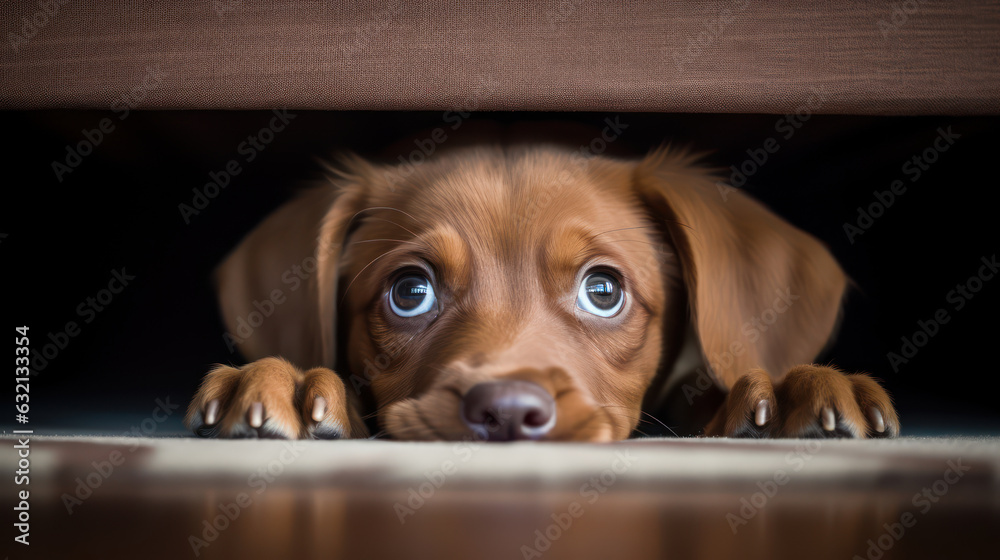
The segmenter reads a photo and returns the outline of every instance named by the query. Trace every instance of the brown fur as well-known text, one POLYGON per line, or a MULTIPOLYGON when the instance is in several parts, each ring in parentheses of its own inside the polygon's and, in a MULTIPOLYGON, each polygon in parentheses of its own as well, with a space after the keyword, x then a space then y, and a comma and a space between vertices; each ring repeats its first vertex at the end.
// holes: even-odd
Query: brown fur
POLYGON ((721 192, 710 175, 696 167, 692 157, 661 149, 638 161, 597 157, 584 159, 550 144, 463 148, 433 157, 410 173, 352 158, 331 173, 330 184, 307 192, 269 216, 221 265, 218 274, 220 303, 230 331, 277 288, 287 298, 239 347, 253 362, 239 371, 223 367, 209 374, 189 410, 188 425, 212 435, 234 435, 251 402, 264 402, 267 420, 259 431, 289 437, 317 437, 311 402, 321 394, 329 405, 326 435, 339 422, 339 436, 366 436, 360 413, 376 415, 380 429, 396 439, 461 439, 471 434, 460 418, 461 397, 477 382, 519 378, 542 385, 557 401, 557 422, 547 439, 604 441, 627 438, 639 424, 644 398, 656 377, 670 374, 687 330, 695 334, 703 361, 728 398, 706 431, 711 435, 825 435, 816 420, 826 405, 836 408, 839 436, 896 435, 899 423, 887 394, 872 379, 817 366, 792 367, 812 360, 832 336, 847 279, 828 251, 816 240, 737 191, 721 192), (438 313, 402 319, 387 310, 386 295, 400 269, 416 268, 431 276, 439 302, 438 313), (627 297, 624 310, 613 318, 599 318, 576 309, 576 291, 584 274, 596 266, 618 271, 627 297), (294 292, 281 282, 291 267, 314 262, 315 268, 294 292), (211 430, 201 425, 206 404, 220 398, 224 419, 211 430), (762 398, 769 400, 771 416, 765 427, 754 426, 753 411, 762 398), (745 324, 775 318, 753 343, 746 339, 745 324), (885 418, 886 434, 875 434, 869 425, 873 407, 885 418))

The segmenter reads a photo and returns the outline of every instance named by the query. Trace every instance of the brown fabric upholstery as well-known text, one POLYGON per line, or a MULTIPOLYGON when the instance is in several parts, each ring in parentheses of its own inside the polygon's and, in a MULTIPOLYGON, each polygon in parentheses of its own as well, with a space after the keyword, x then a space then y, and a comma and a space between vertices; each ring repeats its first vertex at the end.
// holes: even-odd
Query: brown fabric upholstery
POLYGON ((876 114, 997 114, 1000 110, 1000 4, 987 1, 908 1, 881 3, 858 0, 800 2, 762 5, 746 1, 601 2, 586 0, 363 2, 281 2, 233 0, 80 2, 73 0, 9 0, 1 6, 4 40, 0 55, 0 106, 7 108, 106 107, 124 103, 143 108, 268 108, 377 109, 580 110, 786 113, 806 105, 812 112, 876 114))

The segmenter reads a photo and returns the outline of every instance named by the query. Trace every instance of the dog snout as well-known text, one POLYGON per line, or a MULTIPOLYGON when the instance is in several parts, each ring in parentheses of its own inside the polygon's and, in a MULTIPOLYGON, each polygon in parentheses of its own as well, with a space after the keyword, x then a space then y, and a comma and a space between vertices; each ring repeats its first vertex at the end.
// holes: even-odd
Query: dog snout
POLYGON ((464 396, 462 402, 462 414, 464 422, 479 436, 490 441, 536 440, 545 437, 555 425, 556 415, 556 404, 549 392, 536 383, 518 380, 505 380, 480 383, 472 387, 464 396))

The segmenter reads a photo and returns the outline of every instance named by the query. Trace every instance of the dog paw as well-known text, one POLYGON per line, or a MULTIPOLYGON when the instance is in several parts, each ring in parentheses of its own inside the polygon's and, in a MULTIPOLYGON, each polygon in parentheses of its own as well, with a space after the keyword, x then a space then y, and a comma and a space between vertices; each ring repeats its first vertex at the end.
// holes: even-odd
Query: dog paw
POLYGON ((754 370, 739 380, 730 391, 724 403, 706 429, 707 436, 743 437, 832 438, 838 437, 857 438, 882 438, 899 436, 899 421, 889 396, 875 380, 864 374, 845 374, 833 368, 815 365, 793 367, 780 381, 774 382, 764 370, 754 370))
POLYGON ((337 439, 350 436, 351 421, 343 383, 333 371, 325 368, 316 368, 303 372, 290 363, 280 358, 265 358, 240 367, 218 366, 206 376, 190 405, 185 420, 186 426, 199 436, 224 438, 337 439))
POLYGON ((348 404, 344 383, 337 374, 326 368, 314 368, 304 372, 299 409, 308 438, 317 439, 338 439, 352 437, 352 432, 364 431, 360 417, 348 404))

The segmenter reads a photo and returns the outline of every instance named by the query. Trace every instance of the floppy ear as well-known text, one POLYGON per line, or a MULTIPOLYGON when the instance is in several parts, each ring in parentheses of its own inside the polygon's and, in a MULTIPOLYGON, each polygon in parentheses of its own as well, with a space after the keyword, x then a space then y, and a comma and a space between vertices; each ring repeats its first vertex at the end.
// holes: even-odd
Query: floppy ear
MULTIPOLYGON (((302 368, 334 366, 336 299, 339 260, 349 223, 364 202, 365 196, 361 176, 335 171, 340 176, 331 178, 332 184, 307 190, 275 211, 245 237, 217 268, 215 279, 222 315, 228 331, 227 345, 238 348, 249 361, 271 356, 282 356, 302 368)), ((366 165, 355 159, 355 167, 366 165)))
POLYGON ((685 153, 669 154, 665 148, 652 153, 636 166, 634 183, 639 197, 669 232, 680 259, 689 300, 692 326, 699 340, 704 361, 720 387, 727 389, 752 368, 761 367, 778 378, 794 365, 811 362, 832 337, 846 285, 846 276, 827 249, 817 239, 789 224, 746 195, 720 183, 706 171, 693 166, 696 158, 685 153))

